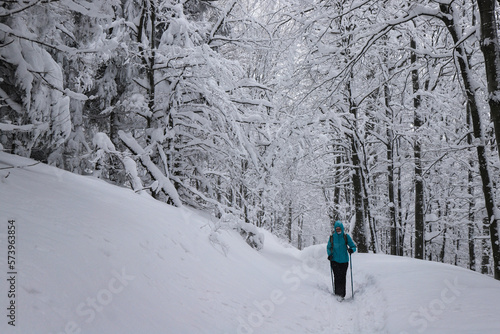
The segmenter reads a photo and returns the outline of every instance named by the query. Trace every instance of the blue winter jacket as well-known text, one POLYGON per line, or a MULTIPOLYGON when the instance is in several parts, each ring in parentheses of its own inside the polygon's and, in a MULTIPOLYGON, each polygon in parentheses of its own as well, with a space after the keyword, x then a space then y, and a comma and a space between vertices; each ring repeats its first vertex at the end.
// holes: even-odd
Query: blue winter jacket
MULTIPOLYGON (((349 262, 349 255, 347 251, 346 243, 344 237, 344 226, 340 221, 336 221, 334 225, 334 229, 333 234, 329 239, 327 249, 328 256, 332 255, 332 261, 339 263, 345 263, 349 262), (341 227, 342 233, 338 235, 335 231, 337 227, 341 227), (331 244, 333 239, 333 245, 331 244)), ((347 239, 347 243, 350 248, 356 251, 356 246, 353 241, 351 237, 346 233, 347 239)))

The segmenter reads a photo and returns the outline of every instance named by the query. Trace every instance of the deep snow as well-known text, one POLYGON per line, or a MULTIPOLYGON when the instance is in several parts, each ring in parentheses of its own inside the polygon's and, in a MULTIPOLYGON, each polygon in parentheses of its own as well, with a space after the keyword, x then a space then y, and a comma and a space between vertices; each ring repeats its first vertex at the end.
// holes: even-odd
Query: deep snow
POLYGON ((331 295, 331 280, 326 254, 326 244, 311 246, 301 252, 265 232, 265 246, 260 252, 250 248, 234 230, 203 214, 187 208, 176 208, 94 178, 79 176, 41 164, 25 167, 36 162, 0 152, 0 269, 4 275, 0 285, 0 307, 3 311, 0 324, 0 333, 309 333, 500 333, 500 282, 474 272, 448 265, 386 255, 352 254, 355 298, 339 302, 331 295), (11 225, 15 226, 15 275, 8 274, 8 234, 11 225), (9 324, 10 304, 15 303, 15 327, 9 324))

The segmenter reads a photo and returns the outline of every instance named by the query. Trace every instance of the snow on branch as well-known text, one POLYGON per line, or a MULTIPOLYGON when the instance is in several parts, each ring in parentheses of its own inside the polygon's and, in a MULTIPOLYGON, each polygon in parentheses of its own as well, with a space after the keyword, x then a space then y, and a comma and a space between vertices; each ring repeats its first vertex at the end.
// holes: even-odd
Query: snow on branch
POLYGON ((274 104, 267 100, 261 99, 253 99, 235 98, 231 98, 230 100, 235 103, 248 105, 261 106, 272 108, 274 107, 274 104))
POLYGON ((0 129, 1 131, 10 132, 15 131, 28 132, 34 129, 34 124, 20 125, 15 125, 7 123, 0 123, 0 129))
POLYGON ((229 210, 230 208, 223 206, 221 203, 214 199, 212 199, 204 194, 200 191, 194 187, 193 187, 188 184, 184 184, 180 178, 174 176, 170 176, 174 181, 178 183, 185 189, 190 192, 197 197, 198 197, 207 203, 209 203, 216 207, 219 213, 223 213, 226 211, 224 210, 229 210))
POLYGON ((237 84, 237 88, 259 88, 259 89, 272 91, 273 90, 269 87, 260 83, 253 79, 247 78, 242 78, 237 84))
POLYGON ((94 146, 100 150, 103 150, 103 152, 110 153, 117 153, 114 145, 106 134, 101 132, 97 132, 94 136, 92 141, 94 146))
POLYGON ((418 4, 413 4, 410 8, 408 12, 401 16, 394 19, 385 21, 381 24, 379 23, 365 27, 361 27, 349 32, 349 35, 358 35, 358 41, 365 38, 367 39, 361 47, 360 51, 349 62, 335 77, 339 77, 355 65, 377 41, 388 33, 393 29, 398 26, 423 16, 432 17, 440 19, 447 18, 451 18, 450 16, 440 11, 440 9, 418 4))
POLYGON ((4 9, 1 14, 0 12, 0 17, 8 17, 26 10, 40 3, 43 0, 35 0, 23 6, 16 8, 15 8, 8 10, 4 9))
MULTIPOLYGON (((80 1, 77 3, 72 0, 58 0, 59 4, 64 6, 71 11, 79 13, 90 17, 99 18, 109 18, 110 16, 102 13, 102 11, 94 4, 90 2, 86 2, 80 1)), ((3 8, 2 12, 0 13, 0 17, 7 17, 12 16, 19 13, 27 10, 42 3, 43 4, 47 3, 47 1, 39 0, 34 0, 28 3, 24 2, 22 6, 14 7, 9 9, 3 8)))
MULTIPOLYGON (((102 10, 95 5, 94 3, 90 2, 78 1, 78 3, 72 0, 59 0, 61 4, 68 8, 70 10, 90 17, 103 19, 110 18, 109 14, 102 13, 102 10)), ((98 3, 100 2, 95 2, 98 3)))
POLYGON ((121 152, 117 151, 114 145, 108 136, 108 135, 102 132, 99 132, 94 135, 92 142, 96 150, 96 161, 104 158, 105 154, 113 154, 117 156, 121 161, 125 169, 127 177, 128 177, 131 184, 132 188, 135 192, 140 194, 144 194, 143 190, 145 189, 139 176, 137 170, 137 166, 135 161, 130 156, 125 155, 121 152))
POLYGON ((264 245, 264 234, 258 231, 256 226, 249 223, 244 222, 240 220, 237 224, 237 229, 240 234, 251 247, 257 250, 261 250, 264 245))
MULTIPOLYGON (((47 43, 40 40, 38 38, 36 35, 30 33, 22 32, 15 30, 4 24, 0 22, 0 31, 1 31, 13 37, 17 38, 21 40, 25 40, 54 50, 71 55, 82 54, 95 53, 99 53, 103 51, 103 48, 89 49, 79 49, 71 47, 61 44, 56 45, 47 43)), ((111 50, 117 47, 116 41, 111 41, 110 45, 107 49, 111 50)))
POLYGON ((141 163, 155 180, 158 181, 158 189, 161 189, 165 194, 171 198, 175 206, 182 207, 182 203, 176 189, 172 183, 161 171, 154 163, 144 149, 140 145, 136 140, 130 133, 125 133, 122 129, 118 133, 120 138, 127 147, 135 154, 139 156, 141 163))
POLYGON ((136 162, 130 157, 126 156, 122 158, 122 162, 125 168, 128 177, 129 177, 132 187, 133 190, 137 193, 143 194, 143 185, 137 171, 137 167, 136 162))
POLYGON ((21 114, 25 111, 23 107, 19 104, 11 99, 9 95, 2 89, 0 87, 0 101, 2 101, 6 103, 10 108, 19 114, 21 114))

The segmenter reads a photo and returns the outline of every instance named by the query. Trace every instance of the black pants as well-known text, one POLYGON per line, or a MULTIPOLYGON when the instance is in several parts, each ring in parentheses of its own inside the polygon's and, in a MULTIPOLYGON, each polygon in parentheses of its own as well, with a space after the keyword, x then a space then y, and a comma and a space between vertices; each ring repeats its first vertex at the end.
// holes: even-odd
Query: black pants
POLYGON ((346 263, 340 263, 333 261, 331 261, 331 266, 334 276, 334 287, 335 295, 342 296, 340 297, 345 297, 346 293, 346 277, 348 266, 348 262, 346 263))

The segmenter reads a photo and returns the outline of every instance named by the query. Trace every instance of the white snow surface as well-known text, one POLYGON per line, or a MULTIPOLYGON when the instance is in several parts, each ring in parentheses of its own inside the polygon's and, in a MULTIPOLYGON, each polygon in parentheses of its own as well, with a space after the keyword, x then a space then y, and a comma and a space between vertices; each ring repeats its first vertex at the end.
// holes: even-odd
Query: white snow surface
POLYGON ((185 207, 176 208, 94 178, 76 175, 21 157, 0 153, 0 269, 4 275, 0 285, 0 333, 327 333, 483 333, 500 333, 500 282, 480 274, 453 266, 407 258, 373 254, 352 254, 354 295, 351 299, 351 278, 348 273, 347 299, 340 303, 333 297, 325 244, 312 246, 300 251, 265 231, 264 249, 257 251, 248 246, 237 232, 201 213, 185 207), (15 224, 15 282, 11 285, 7 260, 9 219, 15 224), (15 326, 9 325, 8 308, 13 299, 15 303, 15 326), (15 298, 8 297, 9 290, 15 291, 15 298))

